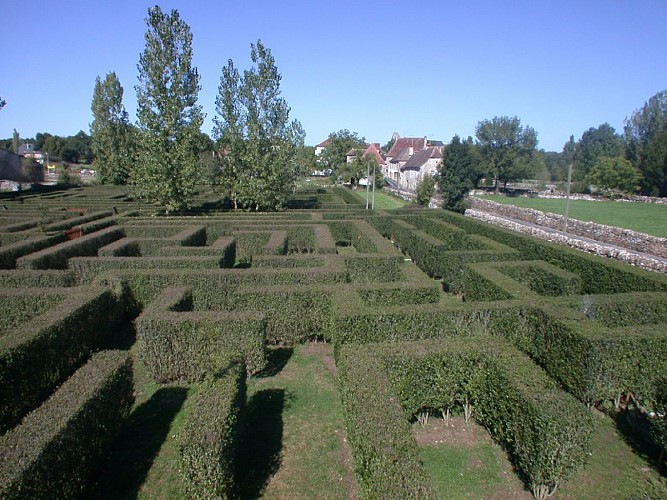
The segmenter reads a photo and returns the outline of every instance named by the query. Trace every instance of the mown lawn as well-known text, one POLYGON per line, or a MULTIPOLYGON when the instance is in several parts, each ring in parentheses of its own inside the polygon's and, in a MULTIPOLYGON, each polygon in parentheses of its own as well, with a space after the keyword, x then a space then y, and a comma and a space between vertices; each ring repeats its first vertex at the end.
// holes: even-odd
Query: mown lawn
MULTIPOLYGON (((375 210, 388 210, 402 207, 408 205, 409 203, 402 199, 388 193, 381 191, 375 191, 375 210)), ((365 193, 363 193, 363 197, 365 201, 365 193)))
MULTIPOLYGON (((569 217, 583 221, 590 221, 611 226, 624 228, 660 237, 667 238, 667 204, 658 204, 577 200, 570 200, 569 217)), ((502 203, 563 215, 566 203, 564 199, 552 199, 496 196, 490 195, 482 198, 502 203)))

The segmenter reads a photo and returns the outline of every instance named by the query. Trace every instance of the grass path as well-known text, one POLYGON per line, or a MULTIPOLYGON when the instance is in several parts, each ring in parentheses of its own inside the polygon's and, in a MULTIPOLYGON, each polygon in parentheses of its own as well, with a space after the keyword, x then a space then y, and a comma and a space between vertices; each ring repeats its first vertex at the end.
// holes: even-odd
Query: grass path
MULTIPOLYGON (((347 499, 356 497, 356 484, 350 466, 349 452, 346 444, 341 404, 338 395, 332 346, 324 344, 309 344, 290 349, 277 349, 270 351, 271 373, 248 380, 247 420, 240 449, 238 473, 242 499, 262 498, 281 499, 347 499)), ((136 402, 109 458, 104 465, 91 497, 101 499, 181 499, 186 497, 180 474, 176 437, 183 423, 183 403, 197 388, 175 385, 161 386, 151 381, 136 356, 136 343, 130 351, 135 355, 135 380, 136 402)))
POLYGON ((273 351, 274 364, 280 368, 274 375, 250 379, 248 390, 248 419, 239 459, 239 480, 242 486, 241 498, 296 499, 320 498, 325 499, 346 499, 355 497, 356 485, 350 469, 340 400, 338 394, 331 346, 324 344, 308 344, 295 347, 294 351, 283 349, 273 351))
MULTIPOLYGON (((660 237, 667 238, 667 204, 632 203, 577 200, 571 200, 568 214, 571 218, 583 221, 590 221, 601 224, 624 228, 660 237)), ((530 208, 562 215, 566 204, 564 199, 553 199, 495 196, 489 195, 481 198, 501 203, 514 205, 519 207, 530 208)))
MULTIPOLYGON (((529 499, 533 497, 525 488, 513 471, 506 454, 490 437, 484 429, 473 423, 466 429, 459 416, 454 422, 454 428, 443 428, 441 420, 436 419, 429 424, 432 428, 425 430, 415 426, 415 433, 418 440, 426 432, 429 441, 420 443, 421 457, 441 498, 499 499, 529 499)), ((667 481, 660 477, 650 461, 652 457, 646 457, 629 445, 610 417, 596 411, 595 417, 596 427, 593 437, 590 457, 587 464, 554 493, 553 500, 621 499, 654 499, 667 498, 667 481)))

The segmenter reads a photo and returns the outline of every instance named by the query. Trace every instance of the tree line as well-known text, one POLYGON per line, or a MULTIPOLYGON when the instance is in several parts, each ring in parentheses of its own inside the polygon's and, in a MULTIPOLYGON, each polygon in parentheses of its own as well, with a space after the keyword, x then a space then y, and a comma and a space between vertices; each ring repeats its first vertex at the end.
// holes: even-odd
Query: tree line
POLYGON ((49 154, 49 162, 58 162, 91 164, 94 158, 92 147, 92 137, 83 131, 79 131, 76 135, 64 137, 45 132, 36 134, 35 138, 21 138, 19 132, 15 130, 12 138, 0 139, 0 148, 17 153, 20 145, 25 144, 32 144, 34 150, 49 154))

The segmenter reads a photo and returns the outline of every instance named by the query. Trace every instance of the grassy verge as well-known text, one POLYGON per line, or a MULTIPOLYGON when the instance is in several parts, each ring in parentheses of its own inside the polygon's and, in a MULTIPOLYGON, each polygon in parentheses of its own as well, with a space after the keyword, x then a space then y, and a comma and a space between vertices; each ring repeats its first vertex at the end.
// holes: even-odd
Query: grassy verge
MULTIPOLYGON (((624 228, 660 237, 667 238, 667 205, 661 204, 587 201, 585 200, 570 200, 569 217, 575 219, 624 228)), ((492 201, 563 215, 565 207, 565 199, 519 198, 512 198, 501 196, 483 196, 492 201)))
MULTIPOLYGON (((375 191, 375 209, 380 210, 388 210, 396 208, 400 208, 404 206, 410 204, 404 200, 393 195, 382 191, 375 191)), ((365 193, 364 198, 365 200, 365 193)))

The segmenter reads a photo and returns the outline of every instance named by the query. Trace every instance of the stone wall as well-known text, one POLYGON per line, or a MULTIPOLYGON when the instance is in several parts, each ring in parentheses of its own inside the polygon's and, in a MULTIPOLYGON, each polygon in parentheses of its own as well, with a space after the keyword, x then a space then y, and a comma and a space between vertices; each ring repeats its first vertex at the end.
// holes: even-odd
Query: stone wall
MULTIPOLYGON (((567 224, 567 233, 631 250, 652 255, 663 258, 667 258, 667 239, 633 231, 594 223, 568 219, 567 224)), ((564 225, 564 217, 558 214, 546 213, 531 209, 502 204, 488 200, 472 197, 470 199, 472 209, 537 225, 557 230, 562 232, 564 225)))

